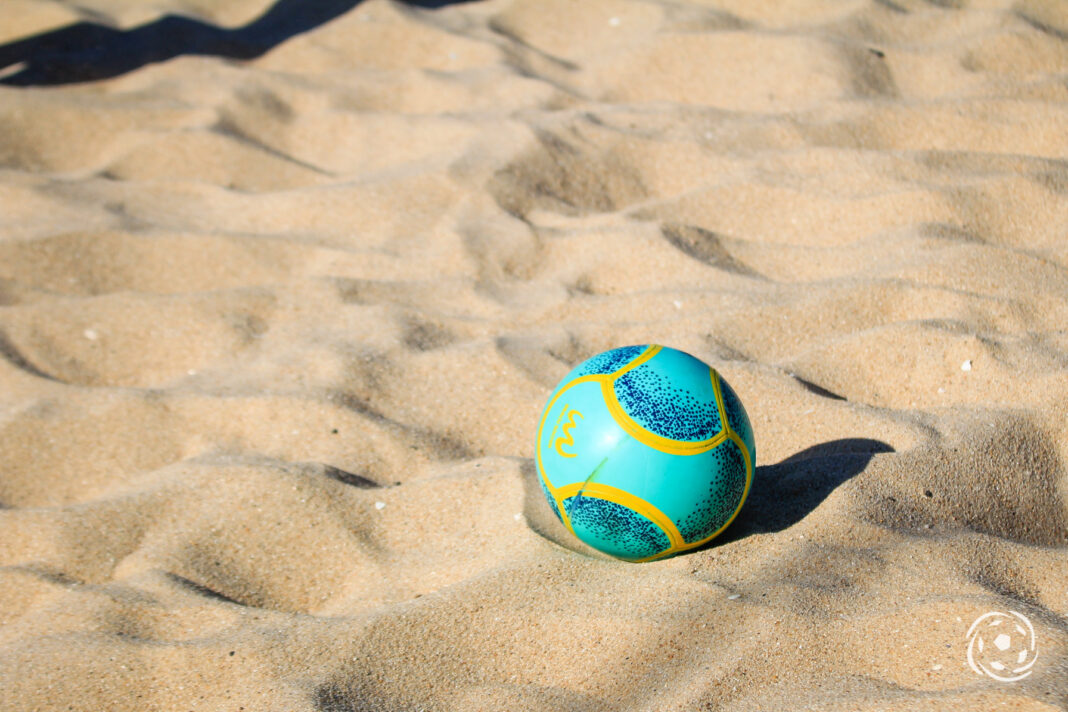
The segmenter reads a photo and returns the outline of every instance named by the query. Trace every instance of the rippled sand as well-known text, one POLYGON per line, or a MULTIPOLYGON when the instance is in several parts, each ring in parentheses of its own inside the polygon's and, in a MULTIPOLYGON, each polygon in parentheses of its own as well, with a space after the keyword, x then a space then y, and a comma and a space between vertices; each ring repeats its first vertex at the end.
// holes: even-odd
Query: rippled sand
MULTIPOLYGON (((0 703, 6 710, 923 710, 1066 709, 1068 702, 1068 9, 1063 2, 486 0, 433 10, 369 0, 251 60, 184 55, 91 83, 0 88, 0 703), (754 421, 759 466, 747 508, 712 548, 640 566, 607 559, 581 546, 553 517, 539 490, 532 458, 535 427, 548 392, 575 363, 608 347, 659 342, 697 354, 730 379, 754 421), (1038 659, 1027 679, 1005 684, 973 672, 966 659, 969 624, 986 611, 1017 611, 1033 622, 1038 659)), ((136 29, 174 12, 228 28, 252 22, 270 1, 9 0, 0 5, 0 45, 82 20, 136 29)))

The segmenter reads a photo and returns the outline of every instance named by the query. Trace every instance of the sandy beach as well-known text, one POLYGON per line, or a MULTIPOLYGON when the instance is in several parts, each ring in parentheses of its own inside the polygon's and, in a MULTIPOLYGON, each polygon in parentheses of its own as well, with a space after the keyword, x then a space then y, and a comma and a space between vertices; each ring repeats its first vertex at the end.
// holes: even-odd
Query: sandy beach
POLYGON ((1068 710, 1068 5, 1059 0, 487 0, 461 3, 258 0, 7 0, 0 4, 0 710, 358 712, 773 710, 865 711, 1068 710), (710 547, 648 564, 614 560, 580 543, 551 513, 534 467, 535 430, 550 391, 580 361, 628 344, 664 344, 706 360, 736 389, 752 420, 758 454, 751 494, 739 517, 710 547), (1018 629, 1005 643, 1029 668, 980 667, 1002 640, 975 632, 986 613, 1018 629))

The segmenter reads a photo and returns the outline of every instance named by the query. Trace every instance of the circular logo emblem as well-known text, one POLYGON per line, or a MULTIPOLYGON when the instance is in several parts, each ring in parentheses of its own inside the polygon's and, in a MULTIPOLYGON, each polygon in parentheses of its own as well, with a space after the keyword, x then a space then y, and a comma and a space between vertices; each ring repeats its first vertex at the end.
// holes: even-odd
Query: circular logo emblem
POLYGON ((1037 656, 1036 642, 1033 626, 1025 616, 1015 611, 1004 612, 994 611, 981 615, 973 622, 967 634, 968 641, 967 658, 969 665, 975 672, 1003 682, 1012 682, 1020 680, 1030 675, 1037 656))

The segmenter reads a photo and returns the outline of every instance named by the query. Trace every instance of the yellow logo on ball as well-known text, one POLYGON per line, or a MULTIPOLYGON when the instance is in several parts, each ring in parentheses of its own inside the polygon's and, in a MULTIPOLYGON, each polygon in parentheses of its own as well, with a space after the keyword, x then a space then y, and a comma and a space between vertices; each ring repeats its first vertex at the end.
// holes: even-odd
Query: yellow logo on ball
POLYGON ((570 409, 566 403, 561 416, 561 420, 565 415, 569 418, 562 428, 562 435, 554 440, 554 448, 559 455, 566 458, 572 458, 578 456, 574 453, 568 453, 563 450, 563 446, 567 445, 573 447, 575 445, 573 436, 570 432, 572 428, 576 427, 575 417, 584 418, 582 413, 574 409, 570 409))

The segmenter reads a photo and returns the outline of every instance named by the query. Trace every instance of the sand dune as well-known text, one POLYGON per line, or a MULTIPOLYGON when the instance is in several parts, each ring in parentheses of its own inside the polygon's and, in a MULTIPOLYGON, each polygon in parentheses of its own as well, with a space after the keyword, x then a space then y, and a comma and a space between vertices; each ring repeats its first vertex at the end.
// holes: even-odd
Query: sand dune
MULTIPOLYGON (((832 710, 1063 709, 1068 707, 1068 198, 1068 12, 1062 2, 489 0, 431 8, 370 0, 249 60, 185 53, 98 81, 0 89, 0 710, 832 710), (752 417, 760 457, 751 497, 739 518, 710 548, 643 565, 610 560, 573 539, 543 501, 532 457, 536 423, 549 391, 578 362, 608 347, 663 343, 704 358, 730 380, 752 417), (1038 659, 1026 679, 1004 683, 974 672, 967 659, 969 625, 987 611, 1018 611, 1033 624, 1038 659)), ((0 5, 0 44, 85 21, 129 32, 173 13, 226 29, 249 26, 271 2, 16 1, 0 5)), ((38 51, 0 70, 9 80, 65 64, 38 51)))

